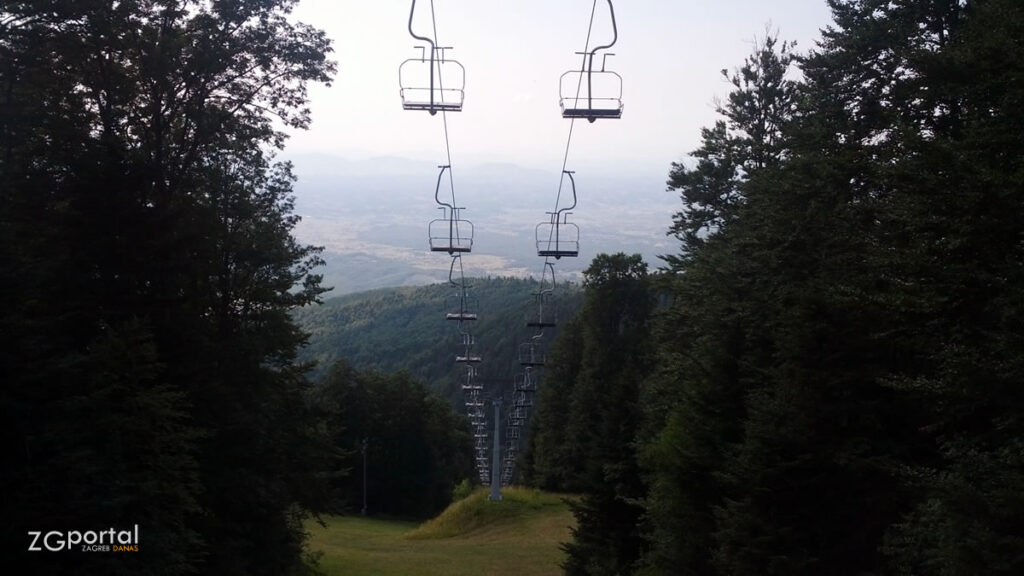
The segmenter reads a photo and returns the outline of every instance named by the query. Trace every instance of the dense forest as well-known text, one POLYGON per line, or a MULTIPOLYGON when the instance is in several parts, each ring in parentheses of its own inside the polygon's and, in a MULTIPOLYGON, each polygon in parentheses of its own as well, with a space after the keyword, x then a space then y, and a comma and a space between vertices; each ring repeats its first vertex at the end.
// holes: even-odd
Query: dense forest
MULTIPOLYGON (((560 332, 550 346, 520 467, 524 481, 547 490, 570 492, 576 521, 563 568, 568 575, 1014 575, 1024 573, 1024 3, 1020 0, 827 0, 835 19, 816 45, 802 52, 770 31, 736 69, 722 71, 731 88, 695 151, 666 169, 668 189, 682 201, 667 233, 680 242, 654 271, 636 254, 601 254, 586 268, 582 287, 560 286, 560 332)), ((154 1, 45 0, 0 2, 0 321, 0 432, 5 447, 0 472, 3 559, 24 574, 305 574, 314 570, 302 524, 318 512, 354 513, 369 512, 424 517, 444 508, 460 480, 474 477, 467 420, 452 409, 459 392, 443 312, 450 285, 348 295, 321 306, 320 249, 296 242, 291 165, 274 160, 287 128, 308 126, 308 87, 332 80, 331 44, 320 30, 289 20, 292 0, 154 1), (130 530, 143 530, 138 554, 32 553, 32 532, 130 530)), ((475 283, 482 315, 476 330, 492 387, 511 379, 532 289, 528 280, 488 279, 475 283)))
POLYGON ((669 233, 680 240, 679 252, 666 255, 664 273, 652 278, 622 255, 597 259, 588 271, 582 312, 555 346, 563 361, 546 375, 527 462, 530 480, 542 487, 582 492, 565 568, 567 574, 806 575, 1007 575, 1024 573, 1024 208, 1024 4, 1017 0, 892 2, 831 0, 835 20, 815 47, 805 53, 769 34, 739 69, 723 72, 733 90, 717 107, 721 119, 702 131, 702 145, 669 172, 668 187, 683 200, 669 233))

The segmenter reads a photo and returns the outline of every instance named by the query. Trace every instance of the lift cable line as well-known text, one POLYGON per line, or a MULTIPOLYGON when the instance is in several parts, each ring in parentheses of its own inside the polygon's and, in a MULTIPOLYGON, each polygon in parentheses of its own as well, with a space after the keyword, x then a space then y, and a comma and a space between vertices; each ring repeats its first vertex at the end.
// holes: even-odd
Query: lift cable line
MULTIPOLYGON (((469 292, 471 287, 466 281, 461 252, 471 252, 473 233, 471 222, 459 219, 458 212, 464 208, 457 207, 453 173, 450 140, 446 109, 442 108, 441 112, 451 200, 449 206, 449 254, 452 258, 449 274, 449 283, 456 287, 460 306, 459 316, 456 321, 461 338, 462 354, 456 356, 455 363, 465 365, 465 383, 463 387, 464 406, 472 427, 475 441, 474 450, 478 476, 482 484, 487 484, 491 479, 491 464, 488 458, 487 433, 487 419, 481 396, 483 387, 476 382, 477 366, 483 358, 474 353, 475 340, 468 323, 478 318, 477 312, 470 312, 467 307, 472 299, 469 292), (460 251, 450 250, 456 245, 465 249, 460 251), (456 264, 458 268, 458 281, 454 276, 456 264), (463 232, 468 225, 468 234, 463 232)), ((438 38, 435 6, 430 0, 431 22, 435 43, 438 38)), ((435 201, 443 208, 445 203, 440 200, 440 184, 444 169, 442 167, 435 190, 435 201)), ((444 94, 443 74, 439 67, 437 75, 439 90, 444 94)), ((451 111, 460 111, 463 91, 459 89, 460 99, 458 108, 451 111)), ((464 69, 459 65, 462 76, 464 84, 464 69)), ((450 311, 446 311, 446 318, 450 318, 450 311)))
MULTIPOLYGON (((566 144, 564 152, 558 188, 555 201, 554 211, 558 212, 558 207, 560 203, 566 170, 573 134, 576 117, 572 117, 570 123, 566 144)), ((588 25, 588 30, 585 42, 584 52, 586 52, 590 42, 596 10, 597 0, 594 0, 588 25)), ((582 74, 577 81, 576 97, 578 100, 582 85, 582 74)), ((573 209, 576 205, 575 188, 573 184, 574 196, 573 209)), ((549 264, 548 256, 545 256, 545 267, 549 264)), ((609 6, 612 0, 608 0, 609 6)))
POLYGON ((513 393, 513 400, 506 417, 505 451, 502 460, 502 483, 506 485, 513 483, 521 431, 527 426, 540 371, 546 362, 542 341, 545 329, 555 327, 557 323, 557 312, 554 308, 555 278, 554 262, 564 257, 577 257, 579 253, 579 229, 567 220, 578 201, 574 171, 567 169, 576 119, 585 118, 591 123, 600 118, 620 118, 622 111, 621 95, 622 89, 621 77, 617 73, 606 70, 606 62, 611 53, 602 54, 600 70, 594 70, 594 61, 599 52, 612 47, 617 42, 618 34, 614 10, 611 0, 607 0, 613 33, 611 41, 606 44, 590 48, 597 2, 593 1, 584 51, 575 53, 584 56, 579 70, 567 72, 560 77, 559 93, 562 116, 570 121, 554 208, 548 214, 550 219, 537 225, 535 235, 537 254, 544 259, 538 289, 533 294, 536 306, 536 315, 528 319, 526 326, 534 330, 531 339, 520 345, 519 361, 522 371, 516 378, 513 393), (561 197, 567 179, 571 189, 572 203, 563 207, 561 197), (565 94, 567 80, 576 79, 575 95, 565 94), (586 93, 582 92, 586 77, 586 93))
POLYGON ((413 38, 428 45, 419 47, 421 57, 404 61, 399 68, 400 95, 405 110, 429 111, 431 116, 441 113, 445 145, 446 163, 439 166, 434 197, 442 216, 428 223, 428 239, 431 252, 446 252, 451 259, 448 280, 454 292, 444 301, 444 319, 456 322, 459 344, 453 361, 464 368, 465 379, 462 386, 465 409, 473 432, 476 469, 481 483, 486 484, 491 480, 491 464, 488 457, 488 443, 487 418, 482 397, 483 386, 477 378, 477 366, 483 360, 475 351, 475 339, 470 326, 479 318, 477 302, 465 277, 462 256, 472 251, 474 225, 461 217, 464 207, 459 206, 456 199, 447 113, 461 111, 464 99, 465 71, 461 64, 449 58, 446 53, 451 47, 439 45, 434 1, 430 1, 430 15, 433 38, 417 34, 413 27, 417 0, 412 0, 407 30, 413 38), (450 201, 442 198, 442 183, 447 172, 450 201), (446 71, 455 74, 455 87, 445 88, 446 71))
POLYGON ((534 334, 519 347, 518 358, 521 370, 514 380, 512 398, 506 413, 504 439, 498 435, 500 404, 496 404, 493 436, 489 434, 483 399, 483 385, 477 377, 477 366, 483 360, 475 351, 475 340, 471 328, 478 318, 478 304, 465 277, 462 256, 472 251, 473 223, 461 217, 463 209, 456 200, 447 112, 461 112, 464 103, 465 68, 447 54, 453 47, 439 45, 434 1, 430 1, 432 37, 417 34, 413 27, 416 11, 416 0, 412 0, 407 29, 413 38, 426 44, 418 46, 419 57, 405 60, 399 67, 400 94, 404 110, 428 111, 431 116, 441 113, 447 163, 439 166, 434 198, 442 215, 428 223, 428 239, 431 252, 446 252, 451 259, 448 280, 453 292, 444 302, 445 320, 456 322, 459 341, 455 362, 464 367, 463 398, 473 434, 476 467, 481 483, 509 485, 513 480, 522 429, 527 426, 540 371, 546 362, 543 344, 544 331, 557 325, 557 309, 554 298, 556 283, 554 261, 579 255, 579 229, 567 220, 578 201, 574 172, 567 169, 576 118, 585 118, 590 122, 603 118, 620 118, 622 111, 622 78, 606 68, 609 52, 600 53, 616 45, 618 33, 612 1, 607 0, 613 36, 608 43, 590 48, 597 3, 593 1, 584 49, 580 69, 564 73, 559 80, 559 100, 562 116, 570 121, 554 208, 548 213, 549 221, 538 224, 535 230, 537 254, 544 259, 538 289, 533 293, 537 313, 525 322, 534 334), (572 191, 572 205, 560 206, 566 178, 572 191), (447 172, 450 200, 442 199, 441 188, 447 172), (595 71, 594 62, 600 54, 601 68, 595 71), (574 93, 566 90, 573 80, 577 86, 574 93), (499 457, 500 440, 504 440, 505 450, 499 457), (494 447, 489 449, 489 438, 493 438, 494 447), (451 84, 445 87, 446 76, 451 84))
MULTIPOLYGON (((576 117, 570 117, 570 124, 562 164, 558 190, 556 197, 554 209, 557 211, 561 195, 568 158, 572 140, 575 121, 576 117)), ((597 0, 594 0, 588 26, 588 30, 586 38, 584 52, 586 52, 590 42, 596 10, 597 0)), ((575 98, 579 100, 579 95, 582 88, 582 82, 583 78, 581 74, 577 82, 576 94, 575 98)))

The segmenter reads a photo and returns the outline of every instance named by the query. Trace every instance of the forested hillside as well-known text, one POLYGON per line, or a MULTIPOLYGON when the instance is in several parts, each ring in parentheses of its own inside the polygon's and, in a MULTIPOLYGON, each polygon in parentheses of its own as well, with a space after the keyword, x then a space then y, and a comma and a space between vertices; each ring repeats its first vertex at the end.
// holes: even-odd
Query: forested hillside
MULTIPOLYGON (((310 335, 309 342, 300 353, 300 360, 317 362, 310 377, 318 381, 337 360, 343 360, 357 368, 388 372, 405 371, 451 400, 454 406, 461 403, 462 371, 457 370, 454 361, 460 339, 455 322, 445 322, 446 306, 457 305, 458 291, 448 283, 442 283, 425 286, 382 289, 328 299, 321 305, 308 306, 295 311, 294 316, 298 325, 310 335)), ((537 312, 533 294, 537 289, 536 281, 510 278, 471 279, 473 295, 479 316, 472 330, 483 362, 478 366, 481 380, 507 387, 520 369, 517 356, 520 344, 529 340, 526 321, 537 312)), ((549 330, 548 337, 556 336, 563 325, 574 316, 580 305, 582 293, 576 284, 559 285, 554 303, 561 326, 549 330)))

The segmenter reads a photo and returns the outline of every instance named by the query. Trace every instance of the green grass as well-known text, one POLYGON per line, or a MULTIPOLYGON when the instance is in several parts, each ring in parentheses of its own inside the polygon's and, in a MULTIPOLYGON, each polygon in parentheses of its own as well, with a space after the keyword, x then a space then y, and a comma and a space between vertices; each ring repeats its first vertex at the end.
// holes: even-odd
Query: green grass
POLYGON ((325 517, 326 528, 315 524, 310 526, 310 550, 321 553, 320 566, 327 575, 392 576, 496 576, 553 575, 562 574, 559 565, 565 558, 558 544, 569 540, 573 516, 560 496, 519 488, 507 488, 502 491, 504 499, 498 502, 487 501, 487 490, 476 491, 467 498, 454 504, 438 517, 418 526, 414 523, 351 517, 325 517))

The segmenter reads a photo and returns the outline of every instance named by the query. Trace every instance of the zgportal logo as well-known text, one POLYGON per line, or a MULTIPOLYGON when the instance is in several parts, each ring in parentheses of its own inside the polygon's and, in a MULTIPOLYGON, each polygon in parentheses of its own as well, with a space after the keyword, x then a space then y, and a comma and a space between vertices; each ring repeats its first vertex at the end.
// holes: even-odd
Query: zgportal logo
POLYGON ((78 550, 85 552, 139 552, 139 527, 136 523, 131 530, 116 530, 112 528, 99 531, 92 530, 83 532, 75 530, 67 531, 28 531, 29 541, 28 552, 56 552, 78 550))

